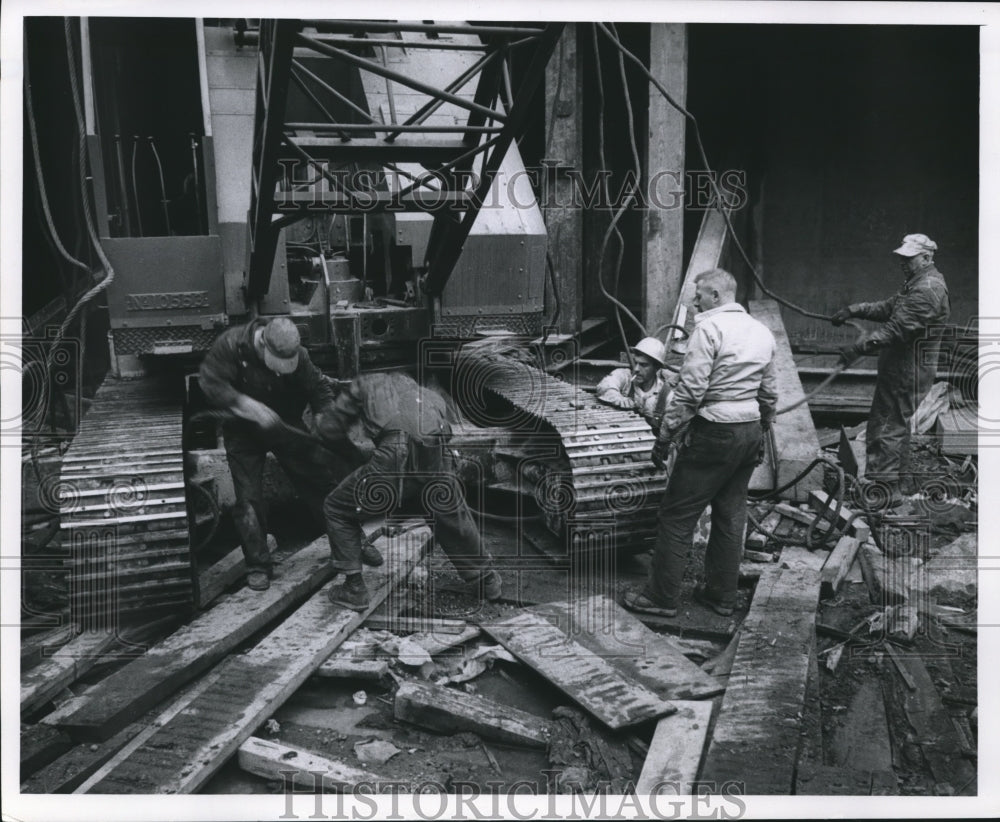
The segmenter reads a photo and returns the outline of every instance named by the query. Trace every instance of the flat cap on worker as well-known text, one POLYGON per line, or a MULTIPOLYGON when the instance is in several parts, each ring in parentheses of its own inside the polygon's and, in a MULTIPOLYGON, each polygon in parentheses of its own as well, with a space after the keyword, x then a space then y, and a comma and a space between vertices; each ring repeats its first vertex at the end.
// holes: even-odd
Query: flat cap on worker
POLYGON ((292 321, 284 317, 276 317, 270 321, 264 329, 262 335, 264 359, 266 366, 278 374, 289 374, 295 371, 298 365, 299 351, 301 343, 298 329, 292 321))
POLYGON ((903 239, 902 244, 892 252, 895 254, 907 257, 913 257, 919 254, 928 253, 933 254, 938 248, 937 243, 924 234, 918 233, 906 235, 903 239))

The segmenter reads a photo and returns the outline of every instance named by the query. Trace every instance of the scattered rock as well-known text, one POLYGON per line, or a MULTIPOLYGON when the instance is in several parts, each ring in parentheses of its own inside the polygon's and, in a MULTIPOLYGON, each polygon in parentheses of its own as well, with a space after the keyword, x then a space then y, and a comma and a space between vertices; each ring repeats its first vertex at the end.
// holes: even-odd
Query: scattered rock
POLYGON ((384 740, 368 740, 363 742, 359 742, 354 745, 355 754, 362 763, 368 765, 382 765, 401 751, 391 743, 384 740))

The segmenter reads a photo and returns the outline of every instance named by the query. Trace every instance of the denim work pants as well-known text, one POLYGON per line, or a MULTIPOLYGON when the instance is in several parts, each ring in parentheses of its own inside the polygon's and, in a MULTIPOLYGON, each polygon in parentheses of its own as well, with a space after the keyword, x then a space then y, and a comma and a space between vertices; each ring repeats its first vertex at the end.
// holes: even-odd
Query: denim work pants
POLYGON ((361 552, 364 536, 361 526, 362 520, 378 515, 390 515, 406 504, 419 504, 418 513, 432 522, 435 541, 440 545, 463 580, 476 581, 491 565, 491 558, 484 547, 445 448, 421 446, 402 431, 387 431, 380 437, 370 461, 352 472, 327 496, 323 506, 334 568, 340 572, 355 573, 362 571, 361 552))
POLYGON ((224 428, 224 443, 234 486, 236 501, 233 513, 235 526, 240 537, 247 569, 269 571, 272 563, 266 545, 267 515, 263 486, 263 474, 267 452, 272 452, 297 491, 308 507, 317 527, 324 528, 323 500, 348 470, 333 454, 310 439, 279 431, 271 433, 235 423, 224 428))
POLYGON ((722 604, 735 605, 744 528, 746 521, 748 484, 756 465, 762 434, 761 422, 716 423, 696 416, 691 423, 686 445, 681 446, 667 489, 658 513, 658 534, 652 557, 649 592, 656 601, 667 607, 676 607, 697 521, 707 505, 711 504, 711 530, 705 556, 705 580, 708 595, 722 604))

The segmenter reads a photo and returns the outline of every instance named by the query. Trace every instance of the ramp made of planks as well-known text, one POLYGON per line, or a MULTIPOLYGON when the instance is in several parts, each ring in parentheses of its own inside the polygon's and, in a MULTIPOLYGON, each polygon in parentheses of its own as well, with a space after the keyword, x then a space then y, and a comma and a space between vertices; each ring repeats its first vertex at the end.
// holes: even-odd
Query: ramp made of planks
POLYGON ((815 619, 819 595, 821 566, 826 555, 813 555, 801 548, 785 548, 779 565, 768 567, 759 580, 749 612, 743 624, 728 684, 700 779, 720 785, 733 781, 742 783, 743 794, 784 795, 792 794, 811 649, 815 642, 815 619))
POLYGON ((617 668, 604 658, 573 639, 541 614, 528 609, 497 622, 484 623, 481 627, 512 653, 569 696, 611 729, 616 730, 672 713, 676 710, 673 705, 617 668))
MULTIPOLYGON (((819 441, 808 404, 804 402, 797 407, 776 417, 773 426, 773 439, 777 462, 777 487, 783 486, 806 468, 820 453, 819 441)), ((793 405, 805 396, 782 319, 778 303, 772 300, 752 300, 749 304, 749 313, 769 329, 776 340, 774 360, 779 409, 793 405)), ((822 469, 816 469, 782 494, 797 501, 805 501, 810 490, 822 486, 822 469)), ((764 463, 755 471, 750 484, 750 490, 769 490, 774 487, 771 467, 764 463)))
POLYGON ((383 552, 386 564, 366 574, 372 602, 365 612, 356 612, 330 605, 323 588, 248 652, 228 659, 219 669, 217 678, 124 759, 116 757, 80 788, 78 792, 143 794, 158 793, 171 794, 192 793, 202 786, 275 711, 408 575, 428 550, 432 539, 429 527, 422 526, 387 539, 383 552))
POLYGON ((267 591, 258 592, 243 587, 150 649, 143 655, 90 689, 71 712, 61 712, 57 724, 80 741, 98 741, 107 739, 221 659, 224 655, 274 619, 296 607, 332 576, 333 571, 328 562, 329 550, 328 539, 324 536, 299 551, 280 566, 281 574, 267 591))
POLYGON ((548 603, 536 606, 528 610, 563 628, 572 639, 663 699, 699 699, 723 693, 725 687, 686 657, 669 638, 651 630, 616 602, 605 596, 595 596, 585 599, 548 603))

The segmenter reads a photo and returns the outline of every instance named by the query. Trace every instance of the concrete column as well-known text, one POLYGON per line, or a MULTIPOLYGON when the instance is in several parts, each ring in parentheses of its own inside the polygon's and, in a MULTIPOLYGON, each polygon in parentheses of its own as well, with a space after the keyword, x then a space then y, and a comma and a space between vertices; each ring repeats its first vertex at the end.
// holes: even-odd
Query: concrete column
MULTIPOLYGON (((546 68, 545 87, 545 144, 544 159, 554 165, 555 169, 548 179, 546 202, 542 203, 560 304, 560 314, 557 324, 557 332, 570 334, 579 331, 582 319, 582 269, 583 215, 580 207, 574 207, 573 184, 567 172, 571 169, 582 172, 582 71, 578 54, 577 23, 566 24, 555 53, 546 68)), ((549 279, 546 274, 546 314, 551 316, 555 303, 549 279)))
MULTIPOLYGON (((671 320, 683 280, 683 225, 684 219, 685 119, 651 83, 649 87, 648 130, 645 164, 647 176, 657 196, 650 196, 650 208, 643 223, 643 321, 650 333, 671 320)), ((685 24, 654 24, 650 25, 650 71, 680 105, 686 105, 687 72, 687 33, 685 24)))

